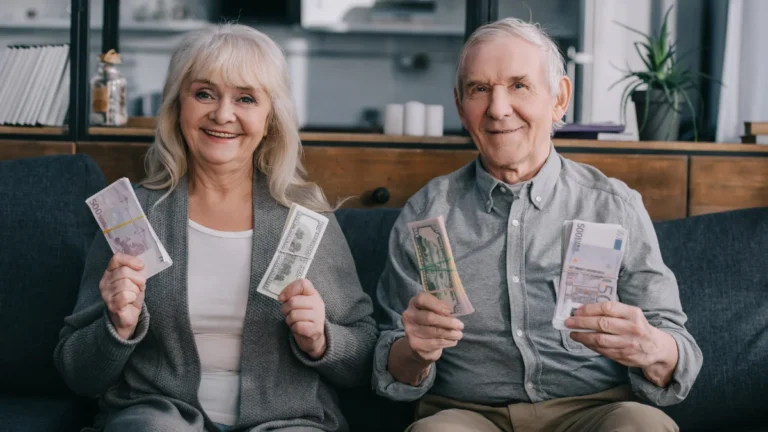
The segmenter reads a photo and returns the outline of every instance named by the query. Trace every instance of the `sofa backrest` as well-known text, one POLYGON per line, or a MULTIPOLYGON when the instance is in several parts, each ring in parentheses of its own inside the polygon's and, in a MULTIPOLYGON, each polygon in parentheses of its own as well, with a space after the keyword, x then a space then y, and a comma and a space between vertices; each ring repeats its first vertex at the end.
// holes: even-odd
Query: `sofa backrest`
POLYGON ((95 162, 86 155, 66 155, 4 161, 0 161, 0 271, 0 383, 0 395, 59 396, 68 392, 53 363, 53 353, 64 318, 73 311, 86 254, 98 228, 85 203, 85 199, 105 186, 105 179, 95 162))
MULTIPOLYGON (((703 351, 704 364, 694 387, 685 402, 665 409, 678 423, 682 430, 707 429, 734 430, 740 424, 766 424, 768 419, 763 390, 768 388, 768 322, 768 208, 728 212, 689 218, 655 224, 664 260, 677 277, 684 311, 688 314, 687 327, 703 351)), ((349 243, 364 290, 372 297, 377 310, 376 285, 386 259, 389 233, 398 215, 399 210, 339 210, 337 217, 349 243)))
POLYGON ((765 391, 768 387, 768 284, 768 208, 761 208, 720 213, 655 224, 664 261, 677 276, 683 308, 688 316, 687 327, 701 348, 704 358, 702 369, 688 397, 682 403, 665 409, 679 424, 683 430, 704 429, 736 430, 739 425, 768 425, 768 414, 765 391))

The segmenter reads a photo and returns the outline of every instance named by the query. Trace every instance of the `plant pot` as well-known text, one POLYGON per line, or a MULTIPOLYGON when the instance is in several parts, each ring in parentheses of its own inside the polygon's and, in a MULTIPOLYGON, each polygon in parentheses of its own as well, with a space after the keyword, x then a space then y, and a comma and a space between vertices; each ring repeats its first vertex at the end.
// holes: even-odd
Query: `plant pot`
POLYGON ((676 141, 679 135, 680 117, 680 113, 675 111, 672 105, 667 101, 664 91, 652 89, 649 96, 648 91, 635 91, 632 96, 635 108, 639 133, 639 137, 641 141, 676 141), (646 106, 646 98, 649 98, 647 118, 644 126, 643 123, 646 106))

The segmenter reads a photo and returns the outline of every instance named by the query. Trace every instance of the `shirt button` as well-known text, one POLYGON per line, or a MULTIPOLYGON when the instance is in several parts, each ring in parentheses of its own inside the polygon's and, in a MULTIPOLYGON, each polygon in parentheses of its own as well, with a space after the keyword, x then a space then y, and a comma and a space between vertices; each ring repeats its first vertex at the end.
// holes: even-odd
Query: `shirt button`
POLYGON ((535 199, 537 202, 541 202, 542 198, 540 196, 536 196, 535 199))
POLYGON ((514 283, 518 283, 520 280, 517 276, 513 276, 512 280, 514 283))
POLYGON ((505 187, 500 187, 500 192, 504 193, 508 192, 507 191, 505 187))
POLYGON ((486 203, 486 204, 489 208, 492 204, 492 201, 490 200, 489 199, 486 203))
POLYGON ((523 331, 519 329, 516 332, 517 336, 520 337, 523 335, 523 331))
POLYGON ((519 226, 519 221, 515 219, 515 220, 512 221, 512 225, 516 227, 519 226))
POLYGON ((529 382, 528 382, 526 386, 529 390, 532 390, 534 386, 533 383, 529 382))

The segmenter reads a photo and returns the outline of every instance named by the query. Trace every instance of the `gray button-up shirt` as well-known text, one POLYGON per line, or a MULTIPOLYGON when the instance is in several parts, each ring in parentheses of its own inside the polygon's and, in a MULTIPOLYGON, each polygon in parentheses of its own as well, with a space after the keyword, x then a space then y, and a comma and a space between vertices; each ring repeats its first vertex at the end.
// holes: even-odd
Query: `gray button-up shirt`
POLYGON ((620 181, 606 176, 594 168, 560 157, 553 147, 543 167, 531 181, 509 186, 489 175, 478 159, 454 173, 434 179, 407 202, 391 233, 388 260, 380 280, 377 294, 385 315, 375 356, 373 384, 378 393, 396 400, 415 400, 428 392, 463 401, 489 405, 530 402, 596 393, 629 382, 636 394, 659 406, 678 403, 686 397, 702 365, 702 352, 684 326, 687 319, 681 307, 676 279, 662 260, 655 231, 639 194, 620 181), (628 368, 597 353, 569 338, 569 333, 553 329, 552 322, 561 271, 561 241, 563 221, 572 219, 619 224, 628 230, 628 241, 618 283, 619 301, 642 308, 650 324, 670 334, 677 343, 679 358, 671 383, 662 389, 645 379, 640 369, 628 368), (386 368, 391 344, 404 335, 401 315, 411 298, 422 290, 407 223, 444 215, 457 269, 475 313, 459 318, 464 322, 463 338, 456 347, 446 349, 426 379, 417 387, 395 381, 386 368))

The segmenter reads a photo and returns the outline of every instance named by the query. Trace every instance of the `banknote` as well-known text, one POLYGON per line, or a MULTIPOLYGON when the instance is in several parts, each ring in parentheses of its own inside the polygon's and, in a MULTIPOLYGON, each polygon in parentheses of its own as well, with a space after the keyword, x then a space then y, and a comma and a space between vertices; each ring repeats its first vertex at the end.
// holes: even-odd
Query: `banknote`
POLYGON ((449 307, 453 316, 461 316, 473 313, 474 309, 467 296, 458 274, 446 230, 443 215, 438 217, 409 223, 408 226, 415 249, 422 286, 425 291, 434 295, 449 307))
POLYGON ((128 179, 123 177, 87 199, 86 202, 104 235, 113 253, 122 253, 140 258, 144 264, 143 274, 148 278, 171 266, 173 262, 149 222, 140 204, 128 179))
POLYGON ((618 300, 617 286, 620 268, 626 246, 627 232, 622 226, 615 224, 603 224, 574 220, 565 222, 563 226, 562 271, 557 293, 557 301, 553 318, 553 325, 556 329, 568 331, 584 331, 568 329, 563 322, 577 309, 585 304, 618 300))
POLYGON ((294 203, 291 207, 285 223, 277 249, 257 289, 258 292, 276 300, 285 287, 294 281, 305 277, 315 255, 328 223, 328 218, 294 203))

